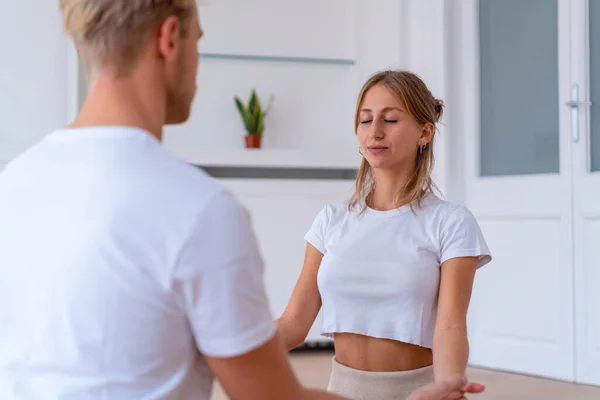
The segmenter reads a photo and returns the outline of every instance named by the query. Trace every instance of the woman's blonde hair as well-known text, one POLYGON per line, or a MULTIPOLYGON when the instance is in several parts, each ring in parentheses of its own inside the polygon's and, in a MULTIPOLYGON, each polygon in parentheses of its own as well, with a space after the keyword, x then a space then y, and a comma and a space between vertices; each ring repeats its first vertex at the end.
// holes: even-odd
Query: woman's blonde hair
MULTIPOLYGON (((356 107, 354 124, 356 133, 359 125, 359 115, 366 93, 374 86, 382 86, 392 91, 402 103, 405 109, 415 120, 420 127, 428 123, 434 124, 434 134, 429 143, 422 150, 417 150, 414 173, 397 197, 398 206, 405 204, 410 204, 412 208, 415 203, 420 207, 425 196, 437 189, 432 179, 432 173, 434 162, 433 144, 438 122, 442 116, 444 106, 442 101, 435 98, 422 80, 416 74, 406 71, 389 70, 380 72, 372 76, 364 85, 359 94, 356 107)), ((363 157, 357 176, 355 184, 355 191, 349 202, 349 208, 359 208, 361 213, 370 207, 375 187, 375 183, 373 169, 365 158, 363 157)))
POLYGON ((109 64, 118 71, 125 72, 138 58, 144 41, 150 33, 152 28, 169 16, 174 16, 180 19, 182 26, 182 34, 185 34, 186 20, 196 12, 196 0, 58 0, 66 33, 73 38, 78 50, 86 65, 109 64))

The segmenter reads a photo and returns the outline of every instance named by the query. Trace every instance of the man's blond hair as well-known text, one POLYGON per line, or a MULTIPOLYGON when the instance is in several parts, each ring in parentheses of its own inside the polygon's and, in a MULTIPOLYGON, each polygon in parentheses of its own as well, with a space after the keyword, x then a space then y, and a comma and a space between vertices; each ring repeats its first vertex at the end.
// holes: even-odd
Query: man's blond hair
POLYGON ((184 35, 187 19, 196 12, 196 0, 59 0, 65 30, 73 39, 81 56, 87 67, 109 66, 119 72, 124 72, 135 63, 139 57, 144 42, 155 27, 167 17, 172 16, 179 18, 184 35))

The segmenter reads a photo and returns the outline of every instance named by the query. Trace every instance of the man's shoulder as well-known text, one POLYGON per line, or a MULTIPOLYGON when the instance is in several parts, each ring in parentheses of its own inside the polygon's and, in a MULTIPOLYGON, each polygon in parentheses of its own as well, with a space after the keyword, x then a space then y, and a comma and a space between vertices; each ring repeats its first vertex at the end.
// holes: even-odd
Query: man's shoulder
POLYGON ((181 190, 190 191, 207 191, 220 190, 222 187, 220 183, 201 168, 174 157, 164 159, 163 164, 158 166, 157 176, 163 179, 167 183, 171 182, 174 186, 178 186, 181 190))
POLYGON ((200 167, 187 162, 169 154, 165 151, 162 158, 154 164, 152 170, 146 177, 150 181, 154 182, 159 190, 167 192, 174 196, 180 197, 182 201, 188 201, 198 204, 202 204, 208 199, 218 195, 227 195, 226 190, 219 182, 200 167))
POLYGON ((168 187, 172 194, 179 198, 182 203, 191 204, 201 213, 219 213, 226 217, 242 216, 247 217, 247 211, 241 204, 233 193, 231 192, 216 179, 199 167, 177 159, 171 161, 164 167, 164 172, 161 177, 161 186, 168 187))

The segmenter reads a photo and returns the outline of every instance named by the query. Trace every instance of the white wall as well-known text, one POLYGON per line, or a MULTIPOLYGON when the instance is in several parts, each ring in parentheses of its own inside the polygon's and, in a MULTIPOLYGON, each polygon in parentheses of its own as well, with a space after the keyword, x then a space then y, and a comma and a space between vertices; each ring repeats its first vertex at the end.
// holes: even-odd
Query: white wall
MULTIPOLYGON (((205 156, 210 160, 228 161, 227 151, 238 157, 243 146, 243 127, 233 103, 233 96, 247 97, 251 87, 256 87, 265 102, 270 93, 276 96, 271 115, 267 119, 264 148, 285 161, 327 166, 354 167, 359 160, 352 122, 356 97, 359 89, 369 75, 383 68, 405 67, 420 73, 437 97, 445 98, 444 49, 444 0, 379 0, 377 8, 365 0, 337 0, 282 3, 272 0, 262 0, 245 10, 244 18, 237 20, 230 11, 247 3, 239 0, 203 1, 201 19, 207 35, 200 44, 200 52, 346 59, 355 61, 355 65, 339 65, 203 59, 198 78, 200 91, 194 105, 194 114, 186 125, 168 128, 165 143, 180 155, 194 159, 205 156), (426 30, 421 22, 426 16, 428 21, 426 30)), ((5 41, 9 55, 0 64, 0 160, 9 160, 52 129, 65 125, 74 115, 78 100, 78 67, 70 42, 64 37, 57 4, 34 5, 44 17, 31 17, 32 0, 12 4, 6 14, 26 18, 8 18, 0 27, 0 34, 14 39, 5 41)), ((445 193, 448 168, 445 153, 448 134, 443 126, 439 138, 437 181, 445 193)), ((253 163, 269 162, 270 155, 253 163)))
POLYGON ((198 78, 199 92, 195 102, 193 115, 188 124, 167 129, 165 144, 176 153, 193 162, 202 163, 244 163, 243 140, 245 132, 233 100, 236 95, 246 101, 252 88, 256 88, 264 105, 272 94, 276 100, 267 118, 261 162, 286 164, 296 158, 309 158, 305 163, 327 167, 354 166, 359 161, 358 148, 354 137, 352 117, 360 71, 360 50, 356 38, 360 31, 370 28, 358 26, 360 1, 344 0, 285 2, 262 0, 249 3, 237 0, 208 2, 201 9, 201 22, 206 33, 200 44, 200 54, 249 55, 263 57, 329 59, 356 61, 356 65, 323 63, 289 62, 278 60, 257 61, 202 58, 198 78), (271 160, 282 152, 288 156, 277 162, 271 160))
MULTIPOLYGON (((200 53, 349 60, 353 62, 339 64, 208 58, 202 58, 198 78, 199 91, 193 106, 193 115, 185 125, 167 128, 165 138, 166 147, 185 159, 199 164, 291 167, 356 168, 359 164, 358 144, 353 129, 353 115, 358 91, 369 75, 386 68, 407 68, 421 75, 436 97, 446 100, 446 40, 444 34, 447 10, 444 0, 378 0, 376 5, 367 0, 307 0, 300 2, 282 2, 275 0, 215 0, 202 2, 201 21, 206 33, 199 47, 200 53), (244 129, 233 101, 235 95, 246 99, 254 86, 264 101, 273 93, 276 102, 266 121, 264 148, 258 151, 246 151, 243 147, 244 129), (238 18, 232 9, 244 16, 238 18)), ((52 129, 66 124, 75 113, 82 88, 77 87, 79 66, 70 45, 63 37, 56 2, 35 6, 40 12, 38 19, 7 18, 0 30, 4 37, 20 38, 8 44, 14 57, 1 63, 0 118, 0 161, 11 158, 52 129)), ((252 212, 268 271, 266 279, 275 315, 283 310, 302 265, 304 249, 303 235, 320 208, 328 202, 345 199, 351 191, 352 181, 228 181, 224 182, 252 212)), ((453 129, 446 122, 453 112, 448 108, 438 139, 436 176, 438 185, 449 198, 458 196, 456 186, 448 185, 452 172, 448 151, 453 129)), ((8 16, 29 15, 30 1, 11 5, 8 16)), ((310 339, 318 339, 314 328, 310 339)))
MULTIPOLYGON (((262 60, 202 59, 198 81, 199 90, 191 120, 186 125, 168 128, 165 143, 172 151, 194 163, 222 165, 315 166, 330 168, 357 168, 360 160, 353 124, 355 101, 361 86, 371 74, 386 68, 405 68, 420 74, 436 97, 446 100, 447 39, 444 34, 448 11, 443 0, 415 1, 378 0, 377 6, 366 0, 283 2, 275 0, 262 0, 249 6, 242 6, 239 0, 209 2, 200 12, 206 35, 200 45, 200 52, 213 54, 324 58, 354 60, 354 65, 340 65, 262 60), (233 95, 247 96, 252 86, 256 87, 264 102, 271 93, 276 99, 271 113, 267 118, 263 150, 243 151, 244 128, 233 102, 233 95), (242 8, 244 19, 229 18, 233 3, 242 8), (264 14, 265 8, 270 10, 268 17, 264 14), (256 21, 249 26, 247 20, 256 21)), ((353 182, 238 180, 223 181, 251 211, 267 267, 266 283, 274 314, 278 316, 284 310, 302 266, 305 245, 303 236, 316 214, 327 203, 349 197, 353 182)), ((447 152, 451 143, 452 128, 446 122, 453 112, 449 107, 438 137, 436 177, 438 185, 447 198, 459 198, 461 188, 447 184, 453 173, 447 152)), ((320 341, 318 319, 309 336, 308 341, 320 341)))
POLYGON ((63 126, 67 122, 69 103, 69 86, 67 82, 69 71, 67 60, 68 43, 63 36, 60 17, 56 1, 42 2, 31 0, 24 0, 15 2, 7 2, 3 7, 3 21, 0 25, 0 33, 3 56, 0 62, 0 162, 9 160, 53 129, 63 126))
MULTIPOLYGON (((199 92, 195 101, 193 116, 187 124, 166 129, 165 144, 175 153, 192 162, 207 164, 272 165, 315 165, 325 167, 356 167, 360 160, 353 125, 355 103, 360 87, 372 73, 389 68, 406 68, 419 74, 437 97, 446 100, 446 18, 447 8, 443 0, 378 0, 376 7, 366 0, 340 0, 292 2, 261 0, 249 6, 239 0, 205 2, 201 9, 201 22, 206 32, 199 48, 201 53, 236 55, 327 58, 353 60, 355 65, 336 65, 312 63, 218 59, 202 59, 198 79, 199 92), (244 128, 233 101, 234 95, 246 99, 252 87, 256 88, 264 103, 272 93, 275 97, 274 106, 266 121, 263 151, 259 154, 243 151, 244 128), (242 7, 244 17, 238 21, 231 11, 235 7, 242 7)), ((451 131, 447 124, 448 116, 453 111, 449 108, 438 135, 436 180, 442 192, 450 198, 460 198, 460 192, 449 190, 447 182, 453 171, 446 154, 449 149, 451 131)))

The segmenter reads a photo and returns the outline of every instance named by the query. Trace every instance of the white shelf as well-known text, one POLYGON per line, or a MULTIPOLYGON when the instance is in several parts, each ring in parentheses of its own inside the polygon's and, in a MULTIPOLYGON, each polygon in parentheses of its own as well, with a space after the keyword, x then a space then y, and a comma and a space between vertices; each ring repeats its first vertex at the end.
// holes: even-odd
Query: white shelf
POLYGON ((186 161, 195 165, 221 167, 260 167, 283 168, 316 168, 339 169, 357 169, 360 165, 360 154, 342 154, 346 150, 338 149, 327 152, 288 150, 262 149, 221 149, 214 151, 200 151, 196 149, 171 149, 172 152, 186 161))
POLYGON ((257 61, 268 62, 304 63, 315 64, 324 64, 341 65, 352 66, 356 64, 356 61, 352 59, 339 59, 325 58, 303 57, 268 56, 260 55, 236 54, 212 53, 200 53, 200 58, 210 59, 231 60, 257 61))

